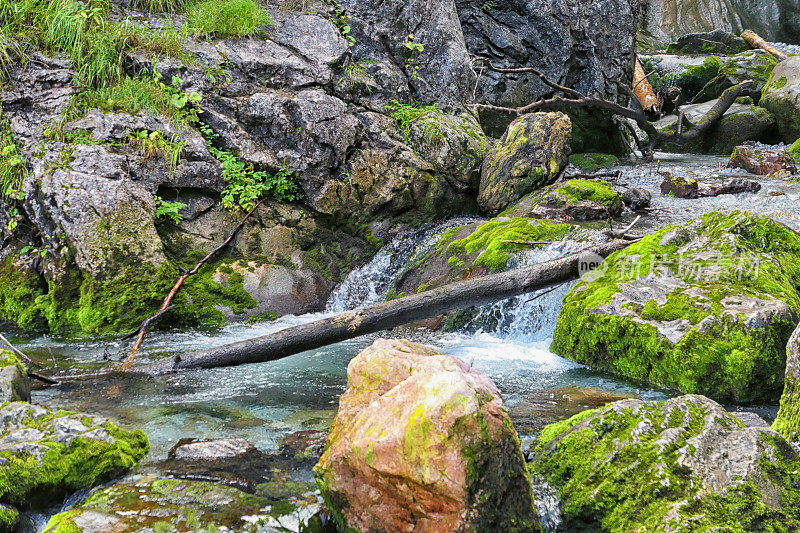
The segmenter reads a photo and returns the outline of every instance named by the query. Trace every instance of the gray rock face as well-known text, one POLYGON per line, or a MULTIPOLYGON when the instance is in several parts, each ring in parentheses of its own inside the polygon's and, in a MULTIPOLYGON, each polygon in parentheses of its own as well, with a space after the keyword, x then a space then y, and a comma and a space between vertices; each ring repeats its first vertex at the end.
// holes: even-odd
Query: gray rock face
POLYGON ((745 29, 751 29, 768 40, 793 43, 800 43, 800 34, 796 31, 800 20, 800 2, 795 0, 646 0, 644 4, 643 31, 657 43, 666 44, 688 33, 705 32, 719 29, 739 34, 745 29))
POLYGON ((545 428, 531 467, 546 478, 559 492, 564 522, 560 525, 565 531, 598 524, 615 524, 614 530, 628 531, 647 524, 646 529, 671 532, 706 530, 728 530, 751 531, 800 526, 800 512, 797 507, 796 482, 784 482, 800 464, 800 458, 791 445, 773 430, 763 427, 747 427, 716 403, 702 396, 688 395, 657 403, 631 399, 619 401, 602 408, 577 415, 568 421, 545 428), (747 511, 755 506, 764 511, 758 518, 747 511))
POLYGON ((760 105, 773 113, 777 119, 780 132, 787 143, 792 143, 800 137, 800 57, 792 57, 778 64, 774 69, 769 81, 764 89, 760 105))
POLYGON ((374 0, 344 0, 340 3, 351 17, 352 35, 356 40, 355 51, 359 57, 369 58, 377 56, 387 57, 404 73, 413 96, 422 104, 438 103, 443 110, 458 109, 470 101, 475 82, 475 74, 465 42, 454 0, 414 0, 409 2, 374 0), (406 46, 411 42, 422 45, 423 50, 413 50, 406 46))
POLYGON ((646 190, 637 188, 632 188, 624 191, 622 198, 624 205, 635 211, 644 209, 650 206, 652 196, 650 192, 646 190))

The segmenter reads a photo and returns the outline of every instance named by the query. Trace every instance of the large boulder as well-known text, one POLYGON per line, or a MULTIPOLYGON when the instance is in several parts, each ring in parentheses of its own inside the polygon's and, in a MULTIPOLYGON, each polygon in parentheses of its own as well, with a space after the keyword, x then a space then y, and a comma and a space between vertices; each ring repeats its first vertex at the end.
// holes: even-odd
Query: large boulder
POLYGON ((800 137, 800 57, 791 57, 776 66, 763 92, 760 105, 773 113, 777 119, 780 132, 785 142, 792 143, 800 137))
POLYGON ((571 179, 566 181, 557 183, 535 192, 526 196, 507 210, 504 214, 513 217, 528 217, 554 220, 562 222, 604 220, 619 216, 623 209, 622 196, 612 187, 610 183, 601 179, 571 179))
POLYGON ((553 183, 569 162, 570 148, 570 139, 572 127, 570 119, 562 113, 536 113, 521 117, 513 122, 500 140, 483 162, 478 202, 485 211, 496 214, 532 191, 553 183))
POLYGON ((0 402, 30 402, 31 396, 30 385, 26 369, 19 357, 12 352, 4 350, 0 352, 0 402))
POLYGON ((87 488, 122 474, 140 461, 149 449, 148 439, 142 431, 127 431, 102 418, 44 408, 26 403, 12 402, 0 406, 0 456, 3 460, 0 470, 0 502, 21 507, 51 505, 55 499, 78 489, 87 488))
POLYGON ((734 148, 728 167, 742 169, 754 175, 784 177, 797 173, 797 168, 800 163, 800 158, 795 158, 791 152, 784 146, 767 146, 754 143, 747 143, 734 148))
POLYGON ((431 348, 402 340, 378 340, 348 364, 348 388, 340 400, 339 411, 330 431, 324 454, 314 470, 318 485, 341 530, 377 530, 410 531, 414 530, 481 531, 490 529, 508 531, 536 531, 539 526, 518 438, 496 388, 490 379, 455 358, 443 355, 431 348))
POLYGON ((763 427, 748 427, 716 403, 704 397, 691 395, 671 399, 665 402, 645 402, 633 399, 619 401, 602 408, 581 413, 568 420, 551 425, 542 431, 530 468, 545 479, 559 492, 562 519, 558 531, 654 531, 677 532, 724 531, 771 531, 796 530, 800 525, 800 484, 795 473, 800 467, 800 457, 792 446, 774 431, 763 427))
POLYGON ((787 438, 794 442, 800 441, 800 327, 799 325, 789 340, 786 350, 786 365, 784 377, 784 387, 780 402, 780 408, 772 427, 787 438))
POLYGON ((603 275, 580 283, 565 298, 551 348, 554 352, 575 361, 641 381, 673 387, 683 391, 739 401, 776 400, 782 387, 786 343, 797 322, 800 300, 796 287, 800 286, 800 235, 767 217, 746 213, 711 213, 683 227, 668 227, 609 257, 602 268, 603 275))

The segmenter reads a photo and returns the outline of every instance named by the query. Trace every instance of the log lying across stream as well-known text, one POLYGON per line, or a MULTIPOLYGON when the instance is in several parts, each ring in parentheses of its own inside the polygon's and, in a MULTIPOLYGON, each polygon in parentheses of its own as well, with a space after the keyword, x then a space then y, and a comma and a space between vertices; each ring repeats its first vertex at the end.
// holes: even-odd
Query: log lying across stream
POLYGON ((195 369, 204 369, 272 361, 342 341, 433 317, 455 310, 496 302, 577 278, 581 261, 586 261, 589 253, 605 257, 632 244, 630 240, 615 239, 605 243, 590 247, 581 252, 558 259, 510 271, 454 283, 432 290, 286 329, 272 334, 197 352, 176 356, 156 363, 130 368, 131 372, 159 374, 195 369))

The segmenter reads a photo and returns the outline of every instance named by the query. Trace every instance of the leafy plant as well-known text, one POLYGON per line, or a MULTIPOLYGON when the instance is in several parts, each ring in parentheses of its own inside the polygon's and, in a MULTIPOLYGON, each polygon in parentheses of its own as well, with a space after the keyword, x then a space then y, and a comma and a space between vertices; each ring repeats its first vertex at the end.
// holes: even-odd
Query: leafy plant
POLYGON ((145 157, 160 153, 167 155, 170 163, 170 172, 174 172, 184 150, 185 144, 177 141, 175 136, 169 139, 165 138, 163 133, 159 131, 139 131, 131 134, 130 139, 131 145, 138 146, 143 149, 145 157))
POLYGON ((437 118, 440 113, 436 105, 424 106, 419 106, 400 103, 399 101, 393 100, 391 104, 384 107, 393 119, 394 119, 401 131, 405 143, 408 144, 412 138, 412 127, 417 126, 421 131, 425 142, 429 144, 444 139, 444 135, 440 128, 437 118))
POLYGON ((271 16, 254 0, 206 0, 193 5, 188 9, 187 14, 190 28, 200 35, 208 37, 213 36, 221 38, 230 37, 240 37, 261 34, 265 27, 272 25, 271 16))
POLYGON ((333 7, 335 16, 335 22, 341 33, 344 37, 350 47, 353 47, 356 43, 355 39, 351 34, 350 36, 351 30, 349 23, 351 16, 346 14, 346 12, 342 5, 336 0, 325 0, 325 3, 333 7))
POLYGON ((183 215, 180 213, 181 209, 185 208, 187 204, 177 201, 171 201, 165 200, 159 196, 153 196, 156 204, 156 213, 155 211, 156 218, 161 218, 165 217, 171 220, 173 223, 178 224, 183 220, 183 215))
POLYGON ((49 245, 46 245, 40 248, 31 245, 27 245, 20 250, 19 255, 22 256, 27 255, 31 255, 38 256, 44 259, 49 251, 49 245))
MULTIPOLYGON (((9 204, 13 204, 23 199, 22 187, 26 172, 25 160, 16 143, 7 119, 3 115, 0 119, 0 184, 2 188, 2 197, 9 204)), ((16 221, 18 213, 12 216, 12 221, 16 221)), ((13 227, 8 227, 13 230, 16 226, 16 222, 13 227)), ((0 114, 3 110, 0 106, 0 114)))
POLYGON ((410 33, 404 46, 411 52, 406 62, 406 69, 411 80, 423 81, 419 74, 419 65, 416 64, 416 55, 424 51, 424 45, 414 41, 415 35, 410 33))

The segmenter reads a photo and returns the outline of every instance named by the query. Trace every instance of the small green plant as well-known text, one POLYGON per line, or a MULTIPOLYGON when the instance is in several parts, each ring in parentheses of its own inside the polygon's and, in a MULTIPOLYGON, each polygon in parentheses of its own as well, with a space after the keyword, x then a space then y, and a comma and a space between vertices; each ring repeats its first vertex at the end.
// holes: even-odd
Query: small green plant
POLYGON ((189 2, 189 0, 120 0, 123 5, 137 9, 153 12, 177 12, 182 10, 189 2))
POLYGON ((156 204, 156 213, 155 211, 156 218, 169 218, 173 223, 178 224, 183 220, 183 216, 180 212, 187 205, 178 201, 171 201, 165 200, 159 196, 153 196, 156 204))
POLYGON ((406 70, 411 80, 422 81, 422 79, 419 75, 419 65, 416 63, 417 55, 424 51, 424 45, 414 41, 415 35, 410 33, 404 46, 411 52, 406 62, 406 70))
POLYGON ((351 16, 347 14, 342 5, 336 0, 325 0, 325 3, 332 6, 334 10, 335 22, 341 33, 351 48, 356 44, 355 38, 351 34, 351 27, 349 23, 351 16))
POLYGON ((23 188, 23 182, 27 172, 25 164, 25 160, 16 143, 8 121, 2 114, 2 110, 0 106, 0 186, 2 186, 2 197, 9 207, 8 211, 9 219, 7 226, 8 231, 14 231, 22 219, 22 214, 20 210, 20 202, 24 199, 23 188))
POLYGON ((169 139, 165 138, 163 133, 159 131, 143 131, 132 132, 129 139, 132 145, 140 147, 143 151, 145 157, 150 157, 157 154, 163 154, 168 157, 170 165, 170 172, 174 173, 176 169, 184 150, 185 144, 178 141, 176 135, 169 139))
POLYGON ((37 256, 44 259, 49 251, 49 244, 42 247, 36 247, 31 245, 27 245, 20 250, 19 255, 22 256, 28 255, 37 256))
POLYGON ((199 35, 207 37, 215 36, 219 38, 248 36, 261 34, 265 28, 273 24, 270 16, 259 3, 254 0, 206 0, 190 6, 187 13, 190 28, 199 35))
POLYGON ((366 88, 367 92, 372 92, 372 88, 371 85, 374 80, 373 76, 368 73, 366 69, 366 66, 375 62, 366 59, 348 64, 344 69, 344 77, 337 82, 337 86, 347 79, 351 86, 356 86, 360 85, 366 88))
POLYGON ((403 136, 403 140, 407 145, 412 139, 412 128, 415 126, 421 130, 424 141, 428 144, 443 140, 444 136, 437 120, 437 117, 440 113, 436 105, 424 106, 419 106, 400 103, 394 99, 391 104, 384 107, 393 119, 394 119, 400 129, 403 136))

